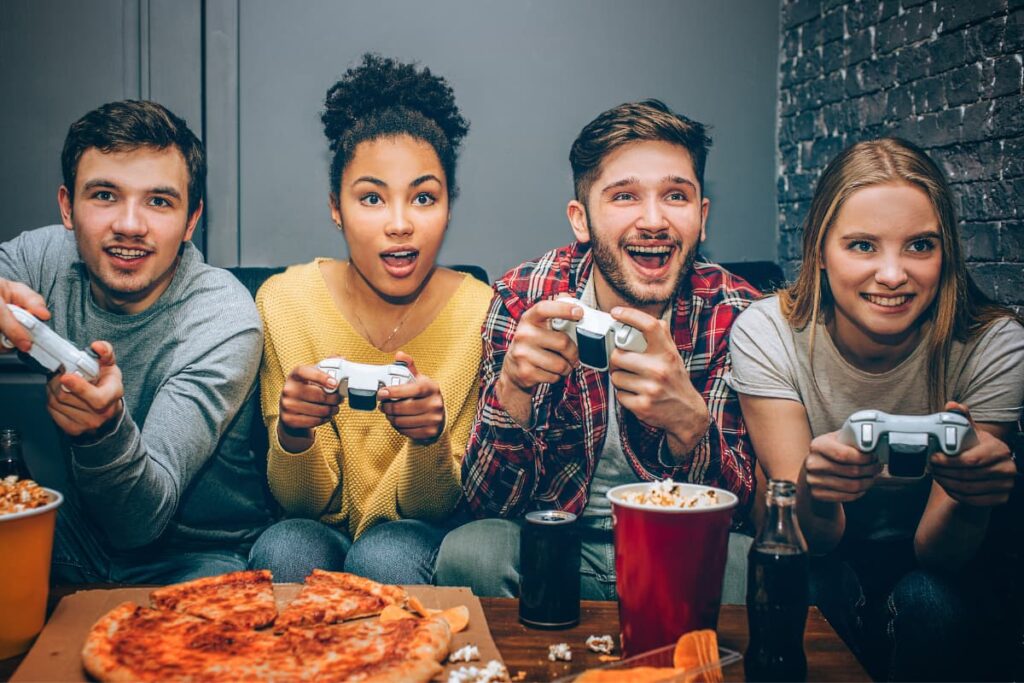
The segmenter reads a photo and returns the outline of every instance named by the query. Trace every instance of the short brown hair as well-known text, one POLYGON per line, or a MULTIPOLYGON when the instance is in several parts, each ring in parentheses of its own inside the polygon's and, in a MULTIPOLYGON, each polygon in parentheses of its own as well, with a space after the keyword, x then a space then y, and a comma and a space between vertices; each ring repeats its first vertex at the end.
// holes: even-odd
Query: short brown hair
POLYGON ((172 146, 178 148, 185 160, 189 179, 188 190, 188 214, 193 215, 204 195, 207 166, 203 145, 183 120, 158 103, 149 101, 126 100, 105 104, 89 112, 70 126, 65 141, 61 158, 64 185, 73 199, 78 164, 86 149, 95 148, 104 153, 131 151, 141 147, 151 147, 162 150, 172 146))
POLYGON ((614 150, 630 142, 643 141, 664 141, 682 146, 688 151, 692 159, 697 179, 702 193, 704 182, 704 173, 708 150, 712 143, 705 125, 674 112, 664 103, 656 99, 650 99, 639 102, 624 103, 602 113, 583 128, 573 144, 569 156, 572 169, 576 199, 584 203, 591 187, 600 173, 603 161, 614 150))

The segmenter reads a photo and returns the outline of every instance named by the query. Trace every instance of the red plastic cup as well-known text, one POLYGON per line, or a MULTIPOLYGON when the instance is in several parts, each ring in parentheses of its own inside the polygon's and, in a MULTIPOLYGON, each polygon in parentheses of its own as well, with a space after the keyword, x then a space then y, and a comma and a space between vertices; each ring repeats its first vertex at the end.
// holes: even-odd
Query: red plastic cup
MULTIPOLYGON (((721 502, 713 506, 687 509, 642 505, 623 501, 622 494, 647 490, 652 484, 638 483, 614 487, 607 494, 611 503, 615 545, 615 564, 623 654, 629 657, 675 642, 680 635, 695 629, 716 628, 721 599, 732 511, 739 501, 735 495, 722 489, 714 489, 721 502)), ((677 484, 680 495, 689 496, 714 488, 691 484, 677 484)))

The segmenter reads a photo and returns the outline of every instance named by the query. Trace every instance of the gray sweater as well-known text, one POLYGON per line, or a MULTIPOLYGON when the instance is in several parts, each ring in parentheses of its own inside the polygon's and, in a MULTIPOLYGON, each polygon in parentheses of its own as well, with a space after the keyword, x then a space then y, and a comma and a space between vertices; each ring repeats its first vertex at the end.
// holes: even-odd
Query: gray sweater
POLYGON ((101 309, 91 297, 88 272, 79 257, 73 234, 58 224, 26 232, 0 246, 0 277, 24 283, 45 297, 53 329, 80 348, 97 339, 111 342, 123 375, 125 414, 116 429, 97 443, 73 446, 71 465, 75 491, 65 492, 86 511, 89 529, 104 548, 118 552, 160 541, 163 547, 184 549, 229 548, 249 541, 269 522, 262 475, 249 448, 248 436, 256 405, 250 399, 260 362, 263 328, 249 292, 229 272, 204 264, 200 252, 188 242, 170 286, 150 308, 136 315, 120 315, 101 309))

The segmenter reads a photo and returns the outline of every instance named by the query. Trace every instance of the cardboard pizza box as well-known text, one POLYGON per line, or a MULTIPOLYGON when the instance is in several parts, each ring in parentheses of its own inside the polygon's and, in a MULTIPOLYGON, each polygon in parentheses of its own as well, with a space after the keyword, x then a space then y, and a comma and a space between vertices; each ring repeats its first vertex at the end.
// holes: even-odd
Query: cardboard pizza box
MULTIPOLYGON (((65 597, 61 600, 35 643, 12 678, 11 682, 46 681, 90 681, 81 664, 81 652, 85 639, 93 624, 108 611, 125 601, 132 601, 148 607, 150 588, 88 589, 65 597)), ((453 636, 451 648, 452 652, 468 644, 477 645, 482 661, 469 663, 478 667, 492 660, 502 660, 491 636, 481 604, 468 588, 440 587, 418 585, 405 587, 409 594, 418 598, 425 607, 442 609, 462 605, 468 608, 470 615, 469 628, 453 636)), ((275 584, 274 588, 279 610, 297 594, 301 586, 296 584, 275 584)), ((450 672, 467 664, 444 664, 445 668, 442 680, 447 680, 450 672)))

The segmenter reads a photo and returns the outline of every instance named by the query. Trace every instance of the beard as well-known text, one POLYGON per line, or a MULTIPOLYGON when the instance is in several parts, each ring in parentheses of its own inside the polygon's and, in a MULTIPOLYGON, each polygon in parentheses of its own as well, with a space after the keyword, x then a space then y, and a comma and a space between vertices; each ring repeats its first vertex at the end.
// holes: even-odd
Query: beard
POLYGON ((644 285, 630 280, 626 273, 623 261, 627 258, 625 247, 628 241, 624 235, 614 247, 595 230, 588 220, 588 228, 591 238, 590 242, 595 265, 616 294, 632 307, 663 306, 671 302, 682 282, 683 278, 687 276, 696 258, 696 247, 685 252, 683 243, 678 240, 673 241, 675 248, 683 252, 684 256, 681 268, 670 274, 671 286, 665 289, 656 283, 644 285))

